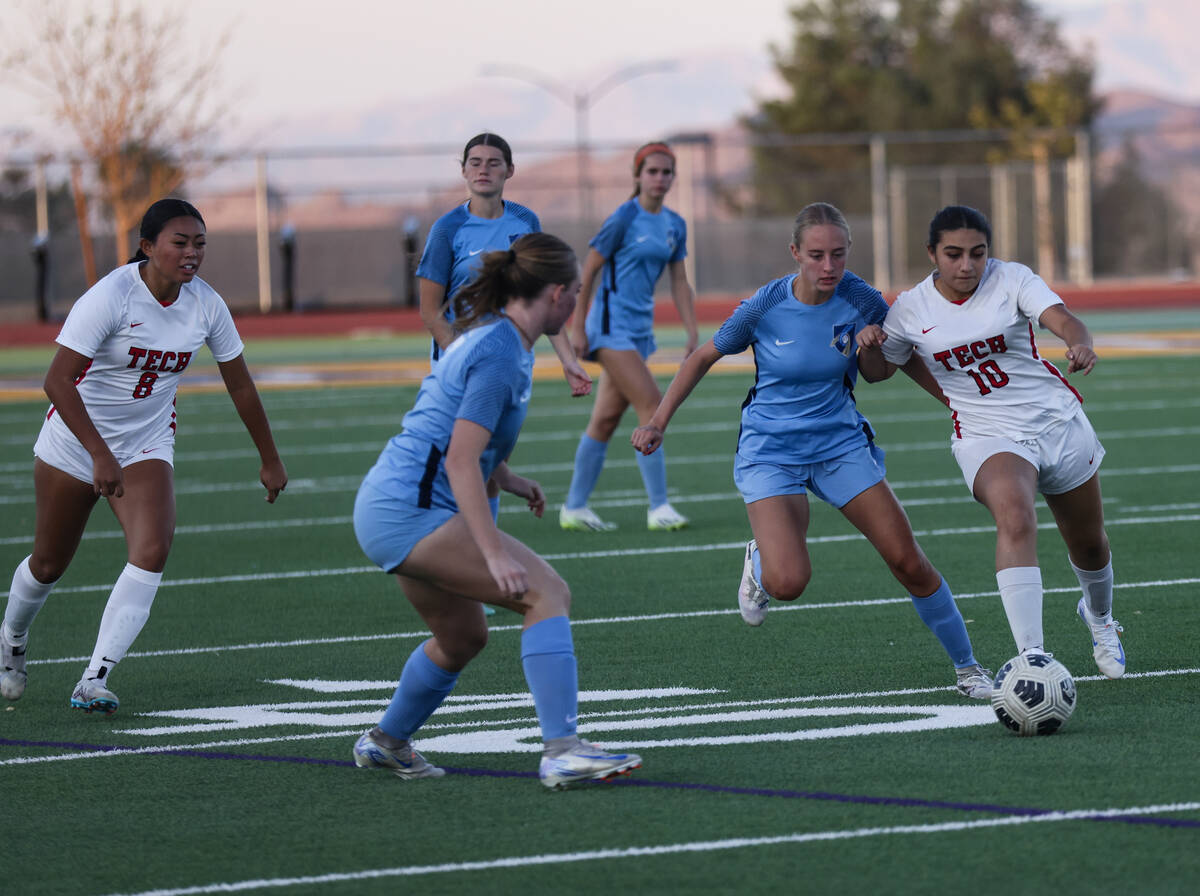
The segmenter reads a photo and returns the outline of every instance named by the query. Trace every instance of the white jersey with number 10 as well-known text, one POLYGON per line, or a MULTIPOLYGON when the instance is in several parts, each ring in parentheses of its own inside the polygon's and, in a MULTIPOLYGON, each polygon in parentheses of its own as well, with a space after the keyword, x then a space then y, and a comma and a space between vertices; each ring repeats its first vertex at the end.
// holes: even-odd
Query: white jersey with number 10
POLYGON ((1056 366, 1041 356, 1034 337, 1034 328, 1043 312, 1062 301, 1034 272, 1022 264, 991 259, 972 297, 958 304, 947 299, 936 289, 934 273, 896 299, 883 324, 887 337, 882 352, 889 362, 902 366, 915 353, 926 363, 950 403, 955 438, 1000 436, 1015 440, 1031 438, 1051 425, 1079 414, 1082 400, 1056 366))

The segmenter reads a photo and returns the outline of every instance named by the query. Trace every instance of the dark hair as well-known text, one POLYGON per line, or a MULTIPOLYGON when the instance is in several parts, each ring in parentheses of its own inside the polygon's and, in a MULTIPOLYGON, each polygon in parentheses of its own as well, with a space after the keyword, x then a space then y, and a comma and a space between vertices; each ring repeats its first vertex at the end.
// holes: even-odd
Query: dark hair
POLYGON ((792 244, 799 248, 805 232, 811 227, 819 225, 830 225, 838 227, 845 233, 848 242, 852 240, 849 226, 842 212, 833 205, 823 202, 815 202, 806 206, 798 213, 793 225, 792 244))
POLYGON ((981 212, 968 206, 947 206, 940 210, 933 218, 930 224, 927 247, 934 252, 941 240, 943 234, 948 231, 964 229, 976 230, 984 234, 986 242, 990 249, 992 238, 992 233, 987 217, 981 212))
POLYGON ((636 150, 632 168, 635 181, 633 193, 630 198, 638 196, 640 192, 640 182, 637 181, 646 160, 649 156, 657 153, 668 156, 674 165, 676 160, 674 152, 666 143, 659 141, 654 141, 642 145, 636 150))
POLYGON ((465 145, 462 156, 461 165, 465 167, 469 151, 476 146, 482 145, 495 147, 500 150, 506 165, 513 166, 512 150, 507 141, 495 134, 488 132, 483 132, 470 139, 465 145))
POLYGON ((468 329, 482 319, 499 311, 514 299, 533 299, 549 284, 570 284, 578 275, 578 261, 574 250, 560 238, 543 232, 524 234, 514 242, 509 250, 492 251, 483 255, 482 267, 475 279, 458 291, 453 300, 455 315, 454 327, 460 331, 468 329))
MULTIPOLYGON (((143 215, 139 229, 139 240, 145 239, 153 244, 167 222, 175 218, 191 216, 204 225, 204 221, 200 213, 193 205, 184 200, 176 198, 166 198, 154 202, 143 215)), ((140 247, 127 264, 147 260, 147 257, 140 247)))

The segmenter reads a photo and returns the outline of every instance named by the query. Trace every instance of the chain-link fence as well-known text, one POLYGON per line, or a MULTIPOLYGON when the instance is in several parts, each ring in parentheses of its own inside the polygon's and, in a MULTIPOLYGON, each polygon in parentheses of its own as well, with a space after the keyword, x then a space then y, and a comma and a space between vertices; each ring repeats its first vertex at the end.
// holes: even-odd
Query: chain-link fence
MULTIPOLYGON (((792 140, 756 141, 744 131, 675 135, 679 176, 667 202, 689 221, 689 274, 699 294, 744 294, 793 268, 787 248, 793 215, 806 201, 830 201, 845 211, 854 235, 849 267, 887 292, 907 287, 927 274, 926 229, 932 214, 946 204, 968 204, 990 215, 996 256, 1027 263, 1051 282, 1085 284, 1096 279, 1196 279, 1200 256, 1200 128, 1164 135, 1070 134, 1039 160, 996 161, 1012 143, 1012 135, 960 133, 883 135, 821 135, 792 140)), ((411 276, 431 222, 467 197, 459 173, 460 146, 411 146, 236 153, 212 162, 181 191, 202 210, 208 226, 209 250, 202 272, 236 311, 400 307, 416 303, 411 276)), ((87 285, 84 244, 89 246, 100 276, 122 261, 93 184, 72 190, 68 159, 7 158, 0 184, 0 321, 62 317, 87 285)), ((504 195, 537 211, 544 227, 583 251, 605 216, 630 195, 633 145, 593 144, 585 155, 562 143, 517 146, 516 173, 504 195)))

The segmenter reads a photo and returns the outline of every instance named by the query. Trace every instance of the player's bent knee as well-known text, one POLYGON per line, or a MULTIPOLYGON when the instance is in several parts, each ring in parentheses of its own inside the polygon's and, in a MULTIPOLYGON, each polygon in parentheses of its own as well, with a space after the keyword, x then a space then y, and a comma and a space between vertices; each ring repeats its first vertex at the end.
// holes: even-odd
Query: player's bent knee
POLYGON ((63 575, 67 567, 67 563, 44 558, 38 558, 34 555, 30 557, 29 564, 30 572, 39 583, 48 584, 55 582, 63 575))
POLYGON ((782 601, 792 601, 801 596, 810 580, 809 576, 794 574, 786 574, 782 576, 771 576, 765 570, 761 584, 763 588, 772 598, 782 601))
POLYGON ((456 632, 453 637, 439 637, 438 646, 448 659, 459 669, 464 667, 487 646, 489 636, 486 624, 477 628, 456 632))

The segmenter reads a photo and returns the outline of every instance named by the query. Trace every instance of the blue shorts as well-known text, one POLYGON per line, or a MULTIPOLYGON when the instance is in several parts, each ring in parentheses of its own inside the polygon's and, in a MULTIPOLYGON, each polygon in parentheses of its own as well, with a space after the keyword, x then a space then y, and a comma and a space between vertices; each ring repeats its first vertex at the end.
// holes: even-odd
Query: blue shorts
POLYGON ((588 354, 583 360, 595 361, 597 349, 626 350, 637 351, 644 361, 657 350, 656 342, 652 334, 641 336, 636 336, 621 332, 611 332, 607 334, 602 334, 599 327, 592 328, 590 321, 586 327, 586 334, 588 341, 588 354))
POLYGON ((836 508, 841 508, 855 497, 884 479, 886 475, 883 450, 872 442, 840 456, 809 464, 781 464, 745 459, 740 453, 735 456, 734 481, 747 504, 766 498, 794 494, 802 495, 809 491, 836 508))
POLYGON ((386 572, 395 572, 418 543, 454 516, 457 512, 446 508, 419 508, 382 491, 365 481, 357 493, 354 507, 353 520, 355 533, 361 547, 368 558, 386 572))

